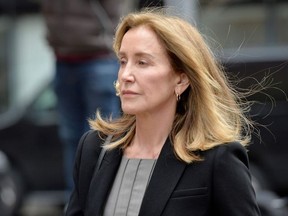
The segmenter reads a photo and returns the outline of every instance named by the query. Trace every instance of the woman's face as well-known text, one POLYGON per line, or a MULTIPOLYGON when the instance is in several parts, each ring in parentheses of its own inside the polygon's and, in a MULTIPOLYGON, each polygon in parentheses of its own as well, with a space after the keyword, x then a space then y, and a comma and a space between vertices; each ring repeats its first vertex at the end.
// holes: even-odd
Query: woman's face
POLYGON ((179 75, 175 73, 170 63, 165 49, 161 42, 150 28, 146 26, 140 26, 131 29, 124 35, 119 52, 120 69, 118 75, 121 104, 123 112, 127 114, 140 115, 144 114, 165 113, 169 110, 175 113, 176 101, 175 89, 179 80, 179 75))

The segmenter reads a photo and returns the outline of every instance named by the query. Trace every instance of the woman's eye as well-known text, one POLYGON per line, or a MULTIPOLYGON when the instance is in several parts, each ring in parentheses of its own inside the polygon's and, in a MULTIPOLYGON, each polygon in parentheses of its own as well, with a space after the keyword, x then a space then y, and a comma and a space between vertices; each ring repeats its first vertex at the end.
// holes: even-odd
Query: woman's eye
POLYGON ((137 63, 140 65, 146 65, 148 63, 145 61, 141 60, 137 63))
POLYGON ((120 65, 125 65, 127 61, 123 59, 120 59, 119 61, 120 65))

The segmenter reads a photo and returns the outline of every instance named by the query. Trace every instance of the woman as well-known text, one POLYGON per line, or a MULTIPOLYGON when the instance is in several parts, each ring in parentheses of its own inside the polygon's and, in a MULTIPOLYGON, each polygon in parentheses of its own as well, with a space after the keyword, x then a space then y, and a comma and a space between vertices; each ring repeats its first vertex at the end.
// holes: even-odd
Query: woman
POLYGON ((115 34, 114 49, 119 59, 120 65, 116 89, 121 101, 123 116, 116 120, 104 120, 98 112, 96 119, 90 121, 93 130, 83 136, 78 149, 74 173, 75 188, 71 196, 66 215, 110 215, 182 216, 186 215, 201 216, 215 215, 222 216, 253 216, 260 215, 256 202, 248 166, 248 161, 245 148, 250 138, 250 123, 245 114, 236 92, 231 88, 221 68, 218 64, 196 28, 179 18, 166 15, 160 11, 144 11, 127 15, 121 21, 115 34), (107 150, 99 169, 94 170, 105 138, 112 135, 112 140, 102 148, 107 150))

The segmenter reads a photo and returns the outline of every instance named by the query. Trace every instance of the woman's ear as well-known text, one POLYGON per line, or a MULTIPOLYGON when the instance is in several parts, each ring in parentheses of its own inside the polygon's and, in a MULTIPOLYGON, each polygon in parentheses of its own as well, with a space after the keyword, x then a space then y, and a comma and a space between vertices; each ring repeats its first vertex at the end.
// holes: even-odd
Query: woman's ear
POLYGON ((179 78, 177 85, 177 93, 180 95, 187 89, 190 84, 188 77, 186 74, 187 73, 180 73, 179 78))

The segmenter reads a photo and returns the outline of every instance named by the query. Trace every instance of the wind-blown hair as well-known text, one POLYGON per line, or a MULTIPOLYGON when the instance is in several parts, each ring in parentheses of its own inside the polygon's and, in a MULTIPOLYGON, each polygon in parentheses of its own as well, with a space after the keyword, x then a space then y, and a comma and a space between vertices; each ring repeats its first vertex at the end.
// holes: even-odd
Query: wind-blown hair
MULTIPOLYGON (((247 145, 250 139, 251 131, 251 123, 245 115, 247 111, 238 94, 232 87, 224 72, 223 67, 217 61, 209 47, 197 29, 189 23, 182 19, 175 16, 167 15, 164 10, 145 10, 139 12, 131 13, 123 18, 117 28, 113 45, 115 53, 118 54, 123 37, 128 30, 140 26, 147 26, 154 31, 163 44, 168 54, 171 64, 175 71, 179 71, 185 73, 188 77, 190 84, 181 96, 180 102, 178 101, 176 113, 170 137, 173 144, 175 154, 180 160, 190 163, 197 160, 202 160, 196 152, 207 150, 216 146, 230 142, 237 141, 243 145, 247 145)), ((117 147, 125 148, 129 145, 135 133, 135 115, 123 114, 120 118, 113 120, 104 120, 97 111, 96 119, 90 121, 91 127, 103 134, 112 134, 113 138, 111 143, 106 147, 109 149, 117 147)), ((116 83, 116 91, 119 90, 116 83)))

